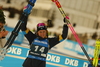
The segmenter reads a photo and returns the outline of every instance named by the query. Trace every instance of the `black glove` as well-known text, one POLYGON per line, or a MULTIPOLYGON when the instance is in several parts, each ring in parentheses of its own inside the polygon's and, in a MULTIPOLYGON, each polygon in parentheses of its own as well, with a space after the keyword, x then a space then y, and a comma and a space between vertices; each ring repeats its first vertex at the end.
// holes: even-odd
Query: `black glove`
POLYGON ((67 23, 67 19, 65 18, 63 19, 64 23, 67 23))

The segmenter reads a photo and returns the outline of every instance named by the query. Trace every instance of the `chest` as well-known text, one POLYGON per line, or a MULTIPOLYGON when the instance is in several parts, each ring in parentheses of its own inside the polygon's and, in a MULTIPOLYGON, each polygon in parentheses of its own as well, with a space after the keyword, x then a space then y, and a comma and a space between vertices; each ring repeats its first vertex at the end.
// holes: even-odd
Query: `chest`
POLYGON ((36 55, 36 53, 39 54, 47 54, 47 53, 49 49, 49 47, 48 40, 46 39, 43 40, 35 39, 32 43, 30 48, 32 53, 33 51, 36 55))

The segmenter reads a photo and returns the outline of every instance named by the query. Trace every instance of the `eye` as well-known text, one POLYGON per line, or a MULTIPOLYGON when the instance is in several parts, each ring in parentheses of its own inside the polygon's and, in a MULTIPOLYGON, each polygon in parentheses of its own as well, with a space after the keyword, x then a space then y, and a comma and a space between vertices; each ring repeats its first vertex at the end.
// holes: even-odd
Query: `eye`
POLYGON ((41 31, 38 33, 43 33, 41 31))

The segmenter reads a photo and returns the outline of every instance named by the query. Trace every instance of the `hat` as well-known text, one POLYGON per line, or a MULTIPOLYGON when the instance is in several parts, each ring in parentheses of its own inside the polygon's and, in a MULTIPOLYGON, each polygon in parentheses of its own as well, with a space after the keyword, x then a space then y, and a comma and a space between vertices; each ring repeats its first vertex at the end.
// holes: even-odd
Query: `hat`
POLYGON ((42 30, 47 30, 47 26, 43 23, 38 23, 37 26, 37 31, 42 30))
POLYGON ((0 22, 5 24, 6 23, 5 20, 5 16, 2 9, 0 9, 0 22))

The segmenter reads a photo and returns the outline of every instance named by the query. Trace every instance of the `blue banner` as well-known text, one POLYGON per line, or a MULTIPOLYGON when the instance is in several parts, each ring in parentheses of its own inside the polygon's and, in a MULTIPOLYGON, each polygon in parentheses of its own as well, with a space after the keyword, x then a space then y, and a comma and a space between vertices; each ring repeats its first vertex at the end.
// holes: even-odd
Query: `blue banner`
POLYGON ((47 62, 53 63, 66 66, 73 67, 88 67, 88 63, 90 63, 88 61, 75 58, 65 56, 61 55, 54 54, 52 53, 48 53, 47 60, 47 62))
MULTIPOLYGON (((47 62, 46 67, 52 67, 50 66, 55 67, 61 67, 65 66, 74 67, 88 67, 88 64, 89 62, 85 60, 75 58, 62 55, 58 54, 52 53, 49 52, 46 59, 47 62)), ((14 45, 12 45, 9 49, 7 55, 4 59, 4 60, 0 62, 0 67, 22 67, 22 65, 24 61, 28 54, 29 49, 27 48, 22 47, 14 45)))
POLYGON ((27 57, 27 55, 29 51, 29 49, 27 48, 21 47, 12 45, 12 47, 10 47, 7 54, 13 55, 21 57, 25 57, 23 58, 27 57))
POLYGON ((4 60, 2 61, 0 61, 0 67, 22 67, 22 65, 24 61, 25 60, 13 57, 6 56, 4 60))
MULTIPOLYGON (((65 44, 64 45, 64 49, 72 51, 77 53, 81 55, 85 55, 80 46, 78 43, 70 40, 66 40, 65 44)), ((83 44, 83 45, 85 49, 91 58, 92 57, 94 56, 94 47, 93 46, 89 46, 85 44, 83 44)))

